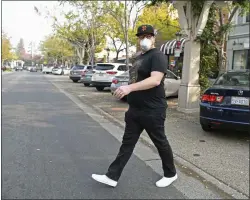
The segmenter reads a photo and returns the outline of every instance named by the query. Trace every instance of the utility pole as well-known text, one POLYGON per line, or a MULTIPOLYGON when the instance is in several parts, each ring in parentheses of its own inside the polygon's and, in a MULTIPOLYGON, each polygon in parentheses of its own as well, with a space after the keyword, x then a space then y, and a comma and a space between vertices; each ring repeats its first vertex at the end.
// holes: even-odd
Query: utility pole
POLYGON ((129 62, 128 47, 128 21, 127 16, 128 18, 127 13, 127 0, 125 0, 125 38, 126 52, 126 68, 129 69, 128 66, 129 66, 129 62))

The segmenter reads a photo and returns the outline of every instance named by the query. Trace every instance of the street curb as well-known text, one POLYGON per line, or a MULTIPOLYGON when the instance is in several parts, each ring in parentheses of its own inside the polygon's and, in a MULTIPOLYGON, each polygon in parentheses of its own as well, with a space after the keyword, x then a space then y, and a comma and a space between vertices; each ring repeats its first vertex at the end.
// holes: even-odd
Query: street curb
MULTIPOLYGON (((226 199, 249 199, 249 197, 233 188, 229 186, 225 183, 224 182, 219 180, 201 169, 190 162, 184 159, 178 155, 174 153, 174 159, 178 167, 186 166, 184 168, 188 168, 190 175, 192 171, 192 173, 198 175, 196 179, 202 183, 207 182, 206 183, 211 189, 215 191, 226 199)), ((85 112, 90 109, 88 105, 81 101, 79 97, 75 97, 59 87, 52 81, 49 80, 58 90, 64 94, 82 110, 85 112)), ((125 127, 125 123, 123 123, 101 109, 99 107, 92 105, 91 107, 98 112, 105 116, 106 116, 107 120, 114 124, 115 126, 114 122, 117 123, 123 128, 125 127)), ((150 147, 154 146, 151 140, 142 134, 140 138, 146 145, 150 147)), ((156 173, 158 173, 156 170, 152 168, 156 173)))
MULTIPOLYGON (((185 166, 190 169, 194 172, 199 175, 201 179, 206 180, 227 194, 231 196, 233 197, 231 198, 242 199, 248 199, 250 198, 236 189, 229 186, 227 184, 211 175, 185 159, 174 153, 173 152, 175 162, 177 162, 179 166, 185 166)), ((93 105, 94 108, 101 113, 107 117, 111 119, 122 126, 124 129, 125 127, 125 123, 123 123, 115 118, 111 115, 107 113, 100 108, 96 106, 93 105)), ((153 142, 147 137, 142 134, 140 137, 140 139, 148 145, 150 146, 154 146, 153 142)))

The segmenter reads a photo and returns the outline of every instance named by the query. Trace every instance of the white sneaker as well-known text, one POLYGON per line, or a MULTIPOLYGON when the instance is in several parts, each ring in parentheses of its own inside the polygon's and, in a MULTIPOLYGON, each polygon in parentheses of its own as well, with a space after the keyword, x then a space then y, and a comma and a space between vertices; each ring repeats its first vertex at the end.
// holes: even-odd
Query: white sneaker
POLYGON ((164 177, 158 181, 156 182, 156 186, 159 187, 166 187, 170 185, 172 183, 178 178, 177 173, 175 176, 170 178, 164 177))
POLYGON ((110 186, 115 187, 117 186, 117 181, 115 181, 109 178, 105 175, 102 175, 92 174, 92 178, 98 182, 105 184, 110 186))

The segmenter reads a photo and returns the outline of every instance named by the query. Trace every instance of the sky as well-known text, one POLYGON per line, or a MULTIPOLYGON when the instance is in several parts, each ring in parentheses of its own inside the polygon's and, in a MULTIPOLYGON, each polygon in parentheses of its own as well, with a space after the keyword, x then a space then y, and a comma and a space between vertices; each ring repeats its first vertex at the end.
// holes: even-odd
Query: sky
POLYGON ((37 14, 34 9, 34 6, 42 10, 46 8, 52 10, 59 3, 55 1, 2 1, 2 28, 8 35, 12 39, 10 39, 13 46, 15 48, 22 37, 23 39, 26 50, 32 41, 37 49, 40 41, 44 40, 44 37, 52 33, 51 21, 37 14))
MULTIPOLYGON (((58 6, 59 2, 57 1, 2 1, 2 30, 7 33, 10 38, 11 43, 14 49, 19 42, 21 38, 23 38, 26 51, 28 51, 31 41, 33 44, 33 51, 39 48, 39 43, 47 36, 53 32, 52 27, 52 20, 48 18, 47 19, 43 16, 40 16, 35 12, 34 7, 35 6, 45 15, 46 11, 48 11, 54 16, 58 17, 59 21, 64 20, 60 13, 63 11, 68 11, 73 8, 67 4, 63 6, 58 6)), ((132 17, 134 17, 134 13, 132 13, 132 17)))

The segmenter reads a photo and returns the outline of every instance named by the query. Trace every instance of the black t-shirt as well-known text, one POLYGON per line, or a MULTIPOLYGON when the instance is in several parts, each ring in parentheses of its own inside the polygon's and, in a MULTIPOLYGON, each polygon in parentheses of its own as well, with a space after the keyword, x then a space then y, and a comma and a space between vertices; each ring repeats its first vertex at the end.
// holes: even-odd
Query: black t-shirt
MULTIPOLYGON (((133 65, 129 70, 130 78, 129 84, 139 82, 145 79, 150 77, 152 71, 156 71, 161 72, 165 74, 167 73, 167 64, 168 66, 167 58, 162 52, 155 48, 150 50, 143 54, 138 55, 134 60, 133 65)), ((165 108, 167 107, 166 96, 165 97, 164 82, 165 76, 164 76, 159 86, 146 90, 131 92, 128 96, 128 101, 129 105, 133 108, 144 109, 150 109, 165 108)))

